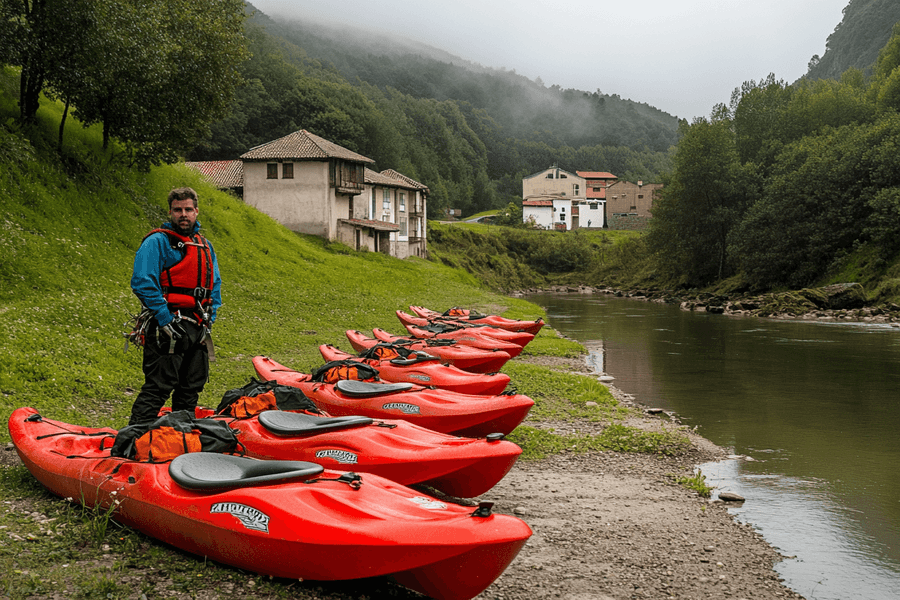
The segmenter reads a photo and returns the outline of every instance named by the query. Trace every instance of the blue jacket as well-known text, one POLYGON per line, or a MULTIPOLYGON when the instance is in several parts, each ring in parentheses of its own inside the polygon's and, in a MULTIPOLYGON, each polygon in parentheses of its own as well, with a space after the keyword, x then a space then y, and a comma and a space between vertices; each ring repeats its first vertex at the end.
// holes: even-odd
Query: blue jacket
MULTIPOLYGON (((159 325, 164 326, 173 321, 174 317, 168 307, 160 285, 160 275, 162 271, 175 265, 183 257, 178 250, 172 249, 166 234, 159 232, 150 235, 143 241, 135 256, 131 287, 134 293, 146 307, 153 311, 159 325)), ((213 264, 213 277, 212 302, 210 313, 210 321, 215 322, 217 310, 221 303, 221 281, 215 251, 209 242, 213 264)), ((174 230, 170 222, 165 222, 161 228, 174 230)), ((192 230, 191 235, 199 232, 200 226, 199 221, 192 230)))

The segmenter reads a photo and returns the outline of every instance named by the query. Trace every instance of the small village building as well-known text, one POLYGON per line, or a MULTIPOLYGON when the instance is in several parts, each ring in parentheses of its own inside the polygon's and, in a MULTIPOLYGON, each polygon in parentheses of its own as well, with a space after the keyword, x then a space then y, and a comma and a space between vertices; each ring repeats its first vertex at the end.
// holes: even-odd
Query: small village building
POLYGON ((572 173, 556 166, 552 167, 523 178, 523 222, 536 227, 564 231, 582 228, 601 228, 605 226, 605 201, 603 197, 603 186, 597 183, 597 192, 592 186, 593 180, 584 175, 616 179, 613 175, 607 173, 579 172, 572 173))
POLYGON ((641 181, 634 183, 619 180, 614 174, 602 171, 581 171, 571 172, 555 166, 523 178, 523 222, 539 228, 565 231, 583 228, 644 229, 649 223, 653 201, 662 188, 662 184, 645 184, 641 181))
POLYGON ((400 258, 427 255, 426 220, 427 186, 391 169, 378 173, 368 168, 375 161, 304 130, 289 135, 251 149, 235 161, 190 162, 186 164, 202 173, 220 188, 232 190, 247 203, 272 217, 293 231, 339 241, 358 250, 369 250, 400 258))
POLYGON ((585 199, 585 179, 577 174, 564 170, 555 165, 546 169, 523 178, 523 199, 542 196, 549 196, 566 197, 570 199, 585 199))
POLYGON ((375 161, 301 129, 289 135, 253 148, 240 157, 243 162, 244 201, 274 218, 293 231, 315 235, 331 240, 338 238, 338 219, 349 215, 351 200, 365 192, 364 168, 375 161))
POLYGON ((635 183, 625 181, 617 181, 606 188, 607 213, 610 229, 627 229, 640 230, 646 228, 652 216, 651 212, 654 201, 664 184, 645 184, 642 180, 635 183))
POLYGON ((427 187, 393 170, 386 170, 379 173, 366 168, 365 173, 366 194, 351 202, 348 217, 340 220, 340 241, 358 250, 381 252, 400 258, 411 256, 426 257, 426 230, 425 207, 427 187))

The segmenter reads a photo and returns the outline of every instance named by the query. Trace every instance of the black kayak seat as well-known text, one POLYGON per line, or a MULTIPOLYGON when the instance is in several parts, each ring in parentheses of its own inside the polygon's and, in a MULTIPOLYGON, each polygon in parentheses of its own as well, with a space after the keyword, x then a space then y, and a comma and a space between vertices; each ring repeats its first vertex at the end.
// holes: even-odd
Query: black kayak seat
POLYGON ((303 461, 259 460, 238 456, 205 452, 196 452, 179 455, 169 463, 169 474, 176 483, 185 489, 205 491, 216 491, 244 487, 249 487, 309 478, 323 472, 324 468, 319 464, 303 461))
POLYGON ((293 412, 274 410, 261 412, 257 417, 260 424, 266 429, 274 434, 283 436, 312 435, 319 433, 346 429, 369 425, 373 423, 373 419, 368 417, 356 415, 352 416, 326 417, 293 412))
POLYGON ((392 393, 406 391, 412 388, 414 384, 408 383, 384 383, 368 382, 356 380, 340 380, 334 384, 336 389, 347 396, 362 397, 366 397, 392 393))
POLYGON ((421 362, 440 361, 438 357, 422 352, 411 353, 407 358, 398 357, 391 359, 389 363, 403 366, 407 366, 416 364, 421 362))

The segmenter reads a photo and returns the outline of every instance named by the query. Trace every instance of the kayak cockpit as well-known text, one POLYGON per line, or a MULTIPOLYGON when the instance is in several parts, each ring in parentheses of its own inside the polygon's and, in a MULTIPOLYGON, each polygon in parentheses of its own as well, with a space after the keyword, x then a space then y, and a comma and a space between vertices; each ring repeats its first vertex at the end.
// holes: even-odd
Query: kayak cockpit
POLYGON ((409 383, 379 383, 354 380, 340 380, 335 383, 335 389, 348 396, 361 397, 373 396, 409 390, 413 388, 413 384, 409 383))
POLYGON ((298 479, 306 479, 322 473, 325 469, 319 464, 303 461, 259 460, 238 456, 205 452, 197 452, 179 455, 170 462, 168 470, 171 477, 179 486, 190 490, 213 491, 262 485, 298 479))
POLYGON ((369 425, 373 423, 373 419, 365 416, 357 416, 325 417, 301 413, 273 410, 261 412, 257 417, 260 425, 272 433, 283 436, 308 435, 369 425))

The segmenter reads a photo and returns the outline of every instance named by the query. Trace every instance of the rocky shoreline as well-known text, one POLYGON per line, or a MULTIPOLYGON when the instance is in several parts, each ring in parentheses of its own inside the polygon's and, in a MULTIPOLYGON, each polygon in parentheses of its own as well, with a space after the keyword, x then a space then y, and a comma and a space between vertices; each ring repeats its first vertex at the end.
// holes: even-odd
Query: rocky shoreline
POLYGON ((681 310, 740 316, 749 316, 782 319, 888 324, 900 328, 900 305, 889 303, 873 305, 868 302, 863 286, 857 283, 843 283, 817 288, 806 288, 794 291, 756 294, 719 295, 707 292, 677 292, 669 290, 652 290, 642 289, 622 290, 604 287, 558 285, 543 289, 518 290, 510 295, 519 297, 529 294, 546 292, 561 293, 601 294, 638 300, 680 305, 681 310))

